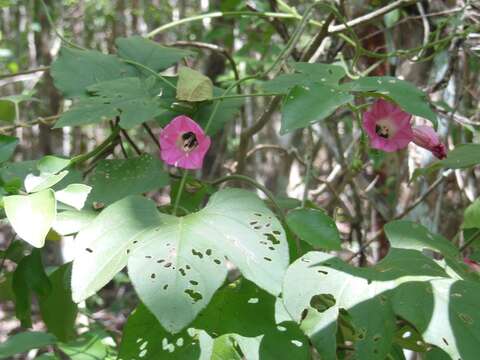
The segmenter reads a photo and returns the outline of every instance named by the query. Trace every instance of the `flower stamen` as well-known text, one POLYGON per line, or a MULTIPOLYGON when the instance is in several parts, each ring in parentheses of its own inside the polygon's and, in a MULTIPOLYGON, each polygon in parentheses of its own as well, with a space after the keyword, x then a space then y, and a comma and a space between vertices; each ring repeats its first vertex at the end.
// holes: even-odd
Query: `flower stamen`
POLYGON ((389 139, 389 129, 387 126, 383 125, 378 125, 378 123, 375 127, 375 130, 376 134, 383 138, 389 139))
POLYGON ((188 131, 190 132, 186 132, 181 135, 183 143, 182 142, 182 147, 185 152, 189 152, 193 150, 198 147, 199 143, 196 136, 194 132, 188 131))

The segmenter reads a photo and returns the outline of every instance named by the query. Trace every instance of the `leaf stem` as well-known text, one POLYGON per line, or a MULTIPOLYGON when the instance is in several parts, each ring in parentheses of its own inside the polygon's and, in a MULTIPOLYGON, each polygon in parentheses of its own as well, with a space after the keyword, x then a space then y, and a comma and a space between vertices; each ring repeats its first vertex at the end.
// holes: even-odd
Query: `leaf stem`
POLYGON ((70 162, 69 166, 77 165, 88 160, 89 159, 99 154, 105 150, 109 145, 118 135, 120 131, 120 127, 115 127, 114 129, 113 127, 111 134, 97 147, 88 153, 76 156, 71 159, 70 162))
POLYGON ((238 98, 257 97, 279 96, 285 95, 285 93, 254 93, 252 94, 240 94, 224 95, 210 98, 211 101, 229 99, 238 98))
POLYGON ((164 77, 149 67, 135 61, 131 60, 123 59, 119 59, 123 62, 139 67, 149 72, 159 79, 167 84, 174 89, 176 89, 176 86, 164 77))
POLYGON ((184 170, 182 177, 180 181, 179 189, 178 189, 175 200, 173 211, 173 215, 176 216, 180 201, 183 191, 186 181, 188 174, 188 170, 184 170))

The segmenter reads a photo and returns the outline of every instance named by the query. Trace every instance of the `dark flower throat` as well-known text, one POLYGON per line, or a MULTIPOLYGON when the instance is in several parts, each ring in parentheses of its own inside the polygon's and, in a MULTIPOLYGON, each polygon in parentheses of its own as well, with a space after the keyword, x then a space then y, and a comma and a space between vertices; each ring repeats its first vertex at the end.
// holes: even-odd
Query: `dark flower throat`
POLYGON ((189 152, 193 150, 198 147, 199 144, 196 136, 195 133, 191 132, 182 133, 183 149, 185 152, 189 152))

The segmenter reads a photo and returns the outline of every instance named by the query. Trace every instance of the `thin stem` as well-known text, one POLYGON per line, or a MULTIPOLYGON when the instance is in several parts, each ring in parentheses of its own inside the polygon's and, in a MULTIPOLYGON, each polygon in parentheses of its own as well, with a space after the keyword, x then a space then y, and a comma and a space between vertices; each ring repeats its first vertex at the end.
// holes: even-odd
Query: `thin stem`
POLYGON ((304 180, 304 190, 301 205, 302 208, 305 208, 308 197, 309 187, 311 175, 311 171, 313 162, 314 155, 313 136, 312 130, 311 127, 308 127, 309 136, 308 145, 307 144, 308 149, 306 161, 306 170, 304 180))
POLYGON ((161 149, 160 142, 159 141, 155 135, 152 130, 146 123, 142 123, 142 125, 152 140, 161 151, 161 149))
POLYGON ((48 65, 47 67, 43 67, 32 69, 22 71, 9 74, 4 74, 0 75, 0 80, 8 78, 10 78, 24 75, 33 74, 31 73, 41 72, 49 70, 49 69, 48 65))
POLYGON ((74 157, 70 160, 70 164, 69 166, 77 165, 81 163, 86 161, 91 158, 94 157, 104 151, 117 136, 118 136, 120 129, 121 128, 117 127, 113 129, 111 134, 97 147, 90 152, 86 154, 80 155, 74 157))
POLYGON ((132 147, 137 154, 138 155, 142 155, 142 152, 131 138, 128 134, 126 130, 122 129, 121 128, 121 133, 125 138, 127 141, 132 147))
MULTIPOLYGON (((144 37, 150 38, 164 31, 180 25, 185 24, 191 22, 200 21, 204 19, 214 18, 228 16, 248 16, 266 18, 279 18, 294 19, 301 20, 302 16, 289 13, 265 12, 239 11, 228 11, 224 12, 215 12, 203 14, 198 15, 174 21, 159 27, 153 30, 144 37)), ((309 23, 316 26, 321 26, 323 23, 311 20, 309 23)))
POLYGON ((179 206, 180 201, 183 191, 186 181, 188 174, 188 170, 185 170, 183 173, 178 190, 176 196, 173 211, 173 215, 176 216, 177 214, 177 210, 179 206))
POLYGON ((283 93, 255 93, 251 94, 240 94, 224 95, 216 97, 213 97, 207 100, 213 100, 211 101, 219 100, 237 98, 257 97, 280 96, 285 95, 284 93, 283 93))
POLYGON ((48 10, 48 8, 45 3, 44 0, 41 0, 42 5, 44 9, 47 19, 47 20, 52 28, 56 34, 63 42, 67 44, 71 47, 81 50, 86 50, 86 49, 68 40, 62 35, 60 33, 57 29, 52 19, 48 10))
POLYGON ((159 79, 167 84, 174 89, 176 89, 176 86, 164 77, 149 67, 135 61, 123 59, 119 59, 123 62, 139 67, 149 72, 159 79))
POLYGON ((480 229, 477 229, 477 231, 463 244, 459 249, 461 253, 464 250, 475 241, 478 235, 480 235, 480 229))

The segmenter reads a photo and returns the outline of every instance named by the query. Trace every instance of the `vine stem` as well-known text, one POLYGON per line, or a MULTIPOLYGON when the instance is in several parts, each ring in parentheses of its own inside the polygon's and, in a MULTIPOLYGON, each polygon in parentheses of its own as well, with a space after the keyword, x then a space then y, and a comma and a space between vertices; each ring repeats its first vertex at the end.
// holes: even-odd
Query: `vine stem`
MULTIPOLYGON (((145 37, 150 38, 164 31, 177 26, 180 25, 191 22, 200 21, 204 19, 214 18, 228 16, 248 16, 270 18, 281 18, 301 20, 302 16, 297 14, 289 13, 267 12, 239 11, 230 11, 222 12, 218 11, 220 12, 215 12, 203 14, 185 18, 175 21, 169 23, 159 27, 155 29, 148 33, 145 37)), ((323 23, 315 21, 310 21, 311 25, 321 26, 323 23)))
POLYGON ((188 170, 184 170, 180 183, 179 188, 176 195, 173 211, 173 215, 176 216, 180 201, 186 181, 188 174, 188 170))
POLYGON ((311 127, 308 127, 309 138, 307 148, 308 146, 308 151, 306 161, 306 170, 304 180, 304 190, 301 205, 302 208, 305 208, 307 200, 308 200, 308 194, 311 175, 312 166, 314 158, 313 134, 311 127))
POLYGON ((123 59, 119 59, 123 62, 139 67, 151 73, 159 79, 167 84, 174 89, 176 89, 176 86, 161 75, 149 67, 135 61, 123 59))
POLYGON ((255 93, 251 94, 240 94, 224 95, 210 98, 209 100, 211 101, 229 99, 237 98, 256 97, 260 97, 277 96, 281 96, 286 95, 283 93, 255 93))
POLYGON ((91 158, 94 157, 104 151, 109 145, 118 135, 120 131, 120 127, 115 127, 112 131, 110 135, 97 147, 90 152, 88 153, 76 156, 71 159, 70 162, 69 166, 77 165, 81 163, 86 161, 91 158))

